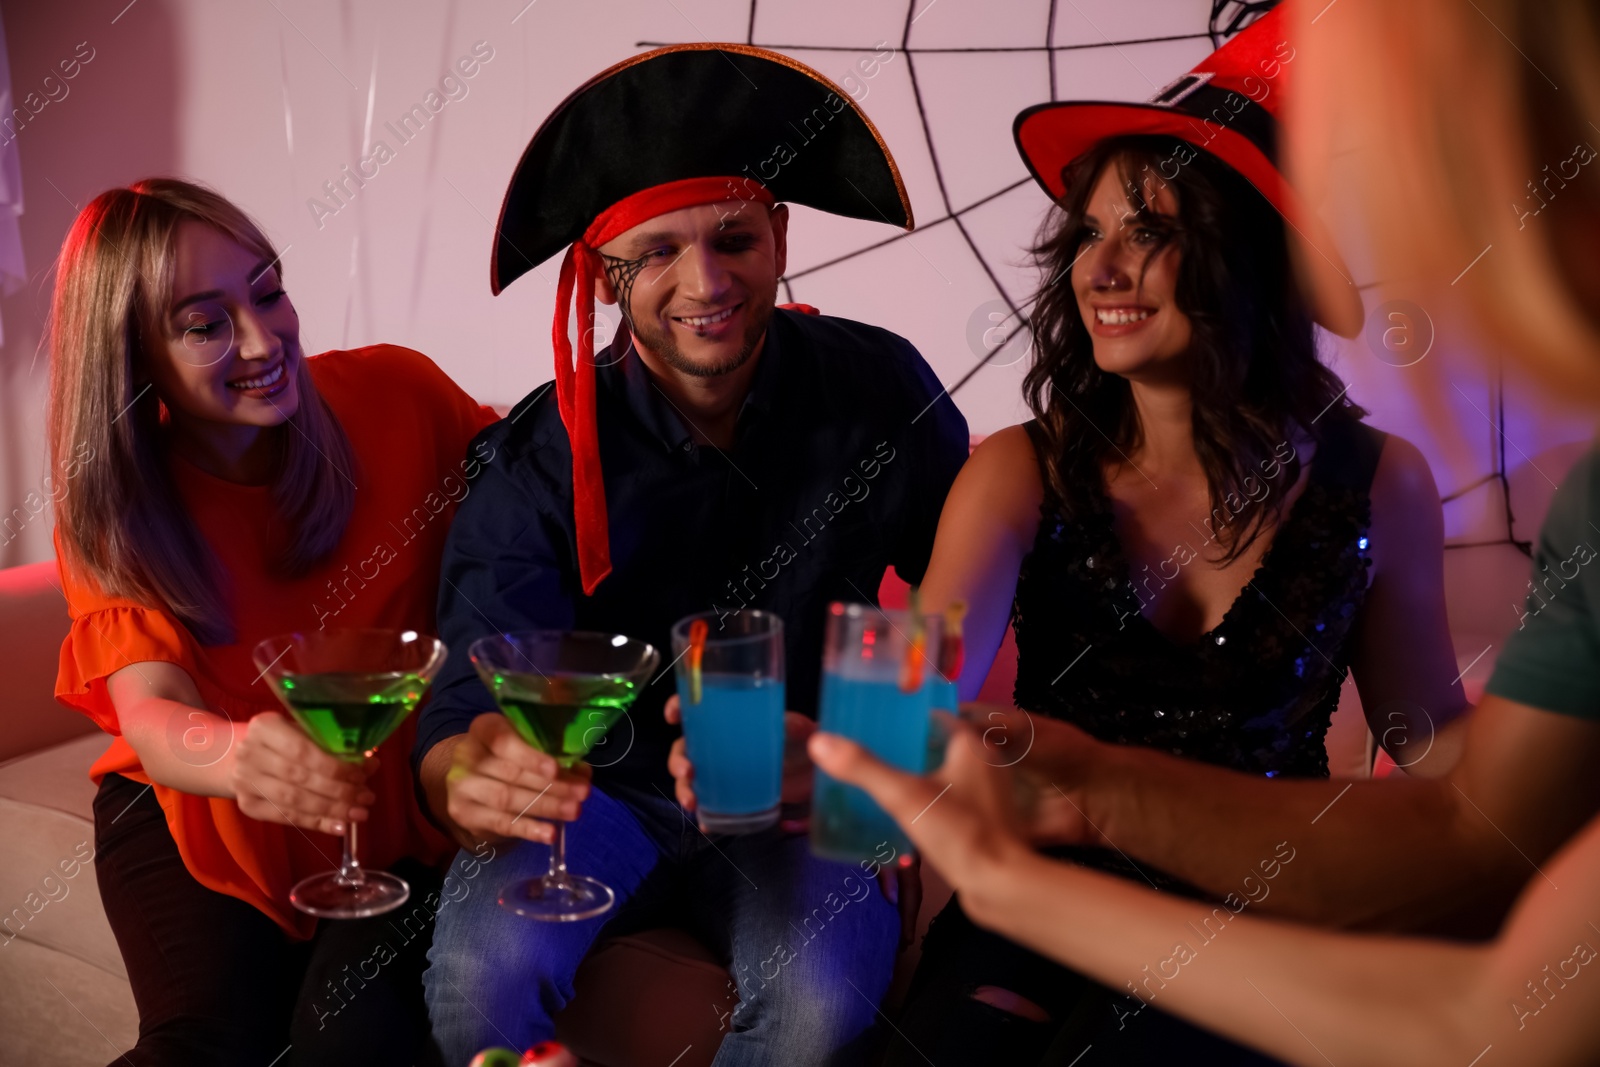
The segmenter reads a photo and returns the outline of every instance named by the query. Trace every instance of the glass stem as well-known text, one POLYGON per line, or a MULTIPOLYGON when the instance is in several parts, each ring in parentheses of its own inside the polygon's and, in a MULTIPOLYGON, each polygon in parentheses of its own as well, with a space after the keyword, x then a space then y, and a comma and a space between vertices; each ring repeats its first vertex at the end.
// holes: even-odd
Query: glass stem
POLYGON ((564 884, 568 878, 565 856, 566 834, 566 821, 554 822, 555 832, 551 845, 547 881, 554 884, 564 884))
POLYGON ((339 883, 345 885, 361 885, 364 880, 363 871, 355 855, 356 847, 357 823, 352 819, 346 819, 346 831, 343 837, 342 857, 338 874, 339 883))

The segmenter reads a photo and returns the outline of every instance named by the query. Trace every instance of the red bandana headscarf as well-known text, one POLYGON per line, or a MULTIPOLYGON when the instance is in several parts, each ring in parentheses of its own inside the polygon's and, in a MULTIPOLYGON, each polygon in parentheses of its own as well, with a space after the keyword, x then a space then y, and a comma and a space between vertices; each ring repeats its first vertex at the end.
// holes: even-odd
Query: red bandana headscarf
POLYGON ((594 284, 603 262, 596 249, 651 218, 691 207, 731 200, 772 205, 775 197, 763 186, 745 177, 716 176, 685 179, 655 186, 626 197, 600 214, 566 253, 560 270, 553 330, 557 406, 572 449, 572 477, 579 572, 584 595, 590 595, 611 570, 606 505, 600 460, 595 410, 596 397, 593 332, 594 284), (576 286, 579 333, 576 363, 568 326, 576 286))

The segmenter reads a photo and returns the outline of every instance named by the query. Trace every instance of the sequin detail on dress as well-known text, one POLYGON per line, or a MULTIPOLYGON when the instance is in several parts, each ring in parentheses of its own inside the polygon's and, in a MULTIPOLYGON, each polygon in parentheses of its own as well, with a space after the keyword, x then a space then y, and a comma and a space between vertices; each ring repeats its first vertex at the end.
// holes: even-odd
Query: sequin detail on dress
MULTIPOLYGON (((1036 543, 1021 565, 1012 614, 1018 652, 1015 705, 1074 724, 1101 741, 1152 747, 1172 754, 1268 777, 1328 777, 1325 737, 1348 668, 1350 631, 1367 592, 1371 481, 1385 435, 1355 421, 1344 421, 1326 429, 1303 491, 1287 512, 1253 576, 1215 628, 1186 643, 1172 640, 1143 617, 1103 487, 1094 486, 1089 508, 1069 523, 1047 489, 1036 543)), ((1049 853, 1188 897, 1204 897, 1199 890, 1113 850, 1057 847, 1049 853)), ((1026 425, 1038 453, 1043 441, 1035 423, 1026 425)))
POLYGON ((1306 487, 1285 516, 1257 570, 1217 627, 1191 642, 1177 642, 1160 632, 1143 617, 1103 488, 1094 486, 1088 510, 1068 523, 1048 491, 1035 544, 1021 565, 1012 616, 1019 656, 1015 696, 1017 706, 1075 724, 1101 741, 1140 745, 1242 771, 1276 777, 1324 777, 1328 774, 1324 739, 1348 666, 1348 637, 1368 587, 1371 474, 1384 436, 1358 423, 1331 428, 1312 461, 1306 487), (1091 651, 1063 674, 1087 646, 1091 651))

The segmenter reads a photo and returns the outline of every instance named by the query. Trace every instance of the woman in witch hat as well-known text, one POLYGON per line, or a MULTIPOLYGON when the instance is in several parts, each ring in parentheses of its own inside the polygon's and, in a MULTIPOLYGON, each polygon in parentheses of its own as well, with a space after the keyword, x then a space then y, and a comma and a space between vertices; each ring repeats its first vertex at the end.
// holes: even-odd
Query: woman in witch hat
MULTIPOLYGON (((1044 279, 1031 319, 1036 357, 1024 383, 1034 420, 992 435, 974 454, 947 499, 923 592, 926 603, 968 602, 966 696, 975 695, 1010 622, 1018 644, 1017 707, 1075 725, 1102 742, 1145 747, 1267 777, 1327 777, 1325 737, 1347 670, 1354 673, 1370 725, 1408 763, 1398 744, 1452 718, 1464 705, 1444 611, 1441 507, 1427 463, 1411 444, 1368 427, 1337 376, 1319 360, 1312 322, 1349 336, 1362 325, 1361 302, 1331 241, 1302 207, 1275 164, 1276 112, 1296 56, 1275 9, 1147 104, 1041 104, 1017 117, 1015 137, 1030 170, 1056 203, 1035 254, 1044 279), (1331 279, 1312 302, 1296 283, 1290 242, 1302 243, 1306 267, 1331 279)), ((1233 1063, 1255 1058, 1153 1010, 1121 1027, 1139 989, 1108 989, 971 923, 958 896, 933 923, 889 1062, 922 1062, 917 1051, 953 1062, 1035 1063, 1053 1041, 1092 1035, 1098 1057, 1213 1055, 1233 1063)), ((1110 838, 1087 826, 1059 855, 1179 894, 1220 898, 1127 859, 1110 838)), ((1004 751, 1026 751, 1025 735, 1004 751)))

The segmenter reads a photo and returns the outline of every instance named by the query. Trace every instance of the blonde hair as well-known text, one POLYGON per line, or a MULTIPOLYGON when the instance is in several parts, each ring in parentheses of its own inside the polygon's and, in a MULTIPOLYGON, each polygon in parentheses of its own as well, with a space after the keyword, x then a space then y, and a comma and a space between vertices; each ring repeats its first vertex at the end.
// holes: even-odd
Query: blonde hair
MULTIPOLYGON (((279 255, 258 226, 241 210, 209 188, 161 177, 104 192, 78 214, 59 255, 50 326, 51 375, 49 429, 52 464, 58 470, 75 454, 82 460, 72 486, 56 506, 57 531, 66 564, 93 577, 106 593, 171 612, 204 644, 228 644, 235 638, 224 575, 183 505, 167 466, 166 409, 140 370, 150 348, 163 343, 174 275, 176 233, 183 221, 205 222, 264 259, 276 262, 279 255)), ((299 406, 287 425, 273 428, 278 453, 271 494, 287 533, 264 565, 275 574, 299 576, 334 549, 342 536, 354 504, 353 455, 342 426, 314 386, 305 359, 296 367, 299 406)))
POLYGON ((1329 191, 1339 183, 1332 171, 1341 147, 1356 153, 1356 204, 1367 223, 1378 274, 1396 294, 1409 292, 1475 326, 1478 338, 1511 354, 1548 383, 1568 394, 1600 402, 1600 317, 1575 284, 1600 271, 1593 235, 1556 220, 1600 215, 1600 173, 1582 173, 1547 187, 1556 217, 1526 218, 1518 207, 1533 204, 1529 184, 1542 185, 1580 143, 1600 149, 1600 133, 1587 119, 1600 114, 1600 21, 1590 0, 1550 0, 1536 4, 1512 0, 1344 0, 1335 6, 1301 2, 1295 44, 1305 52, 1289 133, 1296 183, 1329 191), (1354 131, 1361 143, 1341 146, 1335 140, 1354 131))

